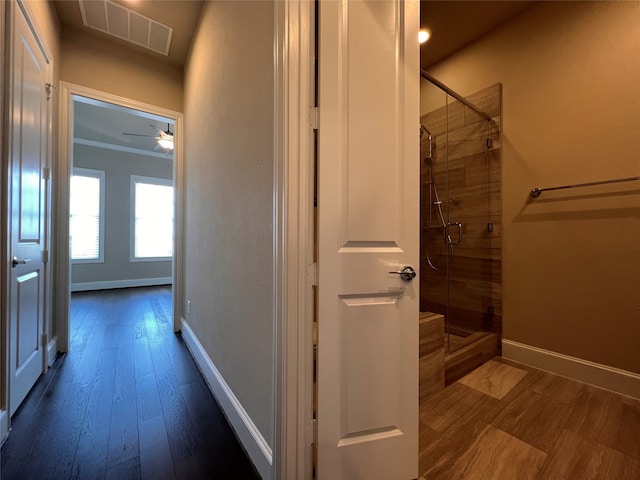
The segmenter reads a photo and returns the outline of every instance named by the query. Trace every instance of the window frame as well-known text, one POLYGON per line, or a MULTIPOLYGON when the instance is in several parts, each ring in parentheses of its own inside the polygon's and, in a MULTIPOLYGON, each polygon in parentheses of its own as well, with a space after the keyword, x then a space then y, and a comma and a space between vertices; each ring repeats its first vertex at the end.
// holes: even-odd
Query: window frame
MULTIPOLYGON (((99 197, 98 242, 98 258, 94 258, 86 259, 87 258, 74 259, 71 244, 72 239, 71 234, 71 227, 69 233, 70 237, 69 248, 69 256, 72 264, 97 264, 105 262, 104 256, 105 232, 105 202, 106 176, 104 170, 93 169, 81 167, 72 167, 72 172, 71 176, 81 176, 99 179, 99 197)), ((69 220, 70 226, 72 217, 71 210, 71 192, 69 198, 69 220)), ((70 178, 70 193, 71 191, 71 180, 70 178)))
POLYGON ((130 180, 130 262, 152 262, 173 261, 175 254, 175 188, 173 179, 170 179, 137 175, 131 175, 130 180), (135 257, 135 234, 136 214, 135 210, 136 204, 136 183, 141 183, 162 186, 169 186, 173 188, 172 203, 174 210, 173 214, 172 241, 172 248, 173 252, 171 256, 161 257, 135 257))

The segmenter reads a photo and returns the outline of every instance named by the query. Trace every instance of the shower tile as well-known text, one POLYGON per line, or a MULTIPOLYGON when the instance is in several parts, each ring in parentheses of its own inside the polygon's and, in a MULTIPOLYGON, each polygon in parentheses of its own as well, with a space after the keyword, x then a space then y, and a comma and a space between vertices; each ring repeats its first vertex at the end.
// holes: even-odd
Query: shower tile
POLYGON ((527 373, 526 371, 491 360, 459 380, 460 383, 498 399, 501 399, 515 387, 518 383, 527 373))
POLYGON ((444 389, 445 384, 444 363, 444 350, 443 346, 444 332, 444 316, 440 314, 436 314, 429 312, 420 312, 419 327, 419 398, 421 403, 434 394, 444 389))

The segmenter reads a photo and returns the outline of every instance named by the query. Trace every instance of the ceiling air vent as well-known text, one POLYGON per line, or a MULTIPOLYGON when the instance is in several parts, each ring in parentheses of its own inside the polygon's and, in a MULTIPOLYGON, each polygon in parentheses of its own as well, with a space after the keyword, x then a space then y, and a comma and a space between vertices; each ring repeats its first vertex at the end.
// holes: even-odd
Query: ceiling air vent
POLYGON ((161 54, 168 55, 172 36, 173 29, 129 9, 107 0, 98 1, 94 0, 79 0, 80 8, 84 25, 144 47, 161 54))

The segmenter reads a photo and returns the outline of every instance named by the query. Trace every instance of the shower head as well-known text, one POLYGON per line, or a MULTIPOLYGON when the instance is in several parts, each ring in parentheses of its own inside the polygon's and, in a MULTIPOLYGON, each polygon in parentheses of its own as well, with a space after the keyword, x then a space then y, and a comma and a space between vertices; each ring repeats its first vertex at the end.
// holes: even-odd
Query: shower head
MULTIPOLYGON (((420 135, 421 145, 422 143, 423 137, 425 133, 427 134, 428 148, 428 149, 424 158, 423 158, 425 162, 431 161, 432 159, 432 135, 430 132, 424 125, 420 124, 420 135)), ((421 154, 422 152, 422 147, 421 149, 421 154)))

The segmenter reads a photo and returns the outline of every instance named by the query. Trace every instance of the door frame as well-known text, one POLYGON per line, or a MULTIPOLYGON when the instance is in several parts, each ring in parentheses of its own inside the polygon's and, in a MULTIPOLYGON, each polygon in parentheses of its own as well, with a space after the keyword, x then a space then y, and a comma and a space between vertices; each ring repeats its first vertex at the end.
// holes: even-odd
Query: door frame
MULTIPOLYGON (((1 162, 0 182, 5 188, 0 198, 0 242, 3 259, 0 269, 0 302, 2 306, 0 313, 0 353, 4 365, 0 372, 0 444, 6 440, 11 424, 9 409, 10 369, 9 365, 10 329, 10 308, 9 304, 11 271, 10 263, 11 253, 11 233, 9 226, 11 213, 9 209, 11 192, 9 185, 11 115, 10 111, 12 88, 12 70, 14 49, 15 15, 22 11, 47 63, 47 83, 53 84, 54 57, 45 37, 28 2, 24 0, 3 1, 0 7, 0 49, 4 62, 0 61, 0 135, 9 141, 2 143, 0 154, 1 162)), ((48 101, 46 122, 47 134, 45 153, 46 157, 45 162, 49 172, 49 179, 46 186, 45 201, 45 229, 44 238, 45 250, 50 251, 53 237, 52 226, 52 204, 53 196, 51 176, 55 140, 53 127, 56 96, 51 88, 48 101)), ((49 339, 53 326, 53 265, 50 261, 46 263, 43 322, 43 332, 49 339)), ((43 372, 48 366, 48 353, 52 344, 48 342, 43 348, 43 372)))
MULTIPOLYGON (((0 312, 0 353, 3 367, 0 371, 0 445, 4 442, 9 431, 8 394, 9 362, 8 364, 9 312, 7 301, 8 293, 6 287, 9 283, 8 261, 9 257, 8 244, 8 217, 7 204, 8 198, 3 193, 0 197, 0 238, 3 260, 0 266, 0 272, 2 288, 0 288, 0 304, 2 308, 0 312)), ((9 138, 8 131, 8 113, 4 106, 9 83, 6 73, 10 70, 5 64, 8 60, 10 44, 9 33, 6 28, 8 15, 7 2, 0 2, 0 58, 5 60, 0 62, 0 135, 4 138, 9 138)), ((1 158, 0 185, 8 186, 8 149, 5 141, 0 146, 0 154, 1 158)))
POLYGON ((303 2, 289 0, 275 3, 274 94, 274 208, 273 212, 274 322, 274 434, 271 479, 310 479, 312 474, 312 445, 315 441, 315 426, 313 420, 313 330, 314 309, 313 288, 315 284, 314 245, 314 172, 313 107, 315 103, 314 66, 315 34, 315 1, 303 2))
POLYGON ((173 327, 176 332, 181 330, 181 316, 183 301, 183 242, 182 238, 184 193, 183 156, 183 114, 175 111, 118 96, 67 82, 61 81, 59 86, 60 94, 59 154, 55 178, 56 187, 53 214, 56 227, 54 234, 55 241, 54 266, 56 280, 53 291, 56 335, 52 340, 56 342, 55 352, 67 352, 69 347, 70 297, 70 279, 71 267, 69 251, 69 199, 73 149, 73 96, 77 95, 173 119, 175 137, 173 167, 174 199, 174 250, 172 275, 173 283, 172 289, 173 303, 173 327))

